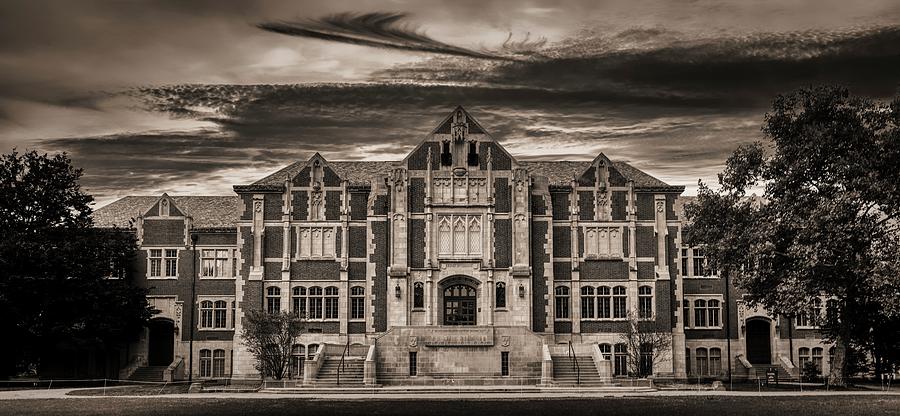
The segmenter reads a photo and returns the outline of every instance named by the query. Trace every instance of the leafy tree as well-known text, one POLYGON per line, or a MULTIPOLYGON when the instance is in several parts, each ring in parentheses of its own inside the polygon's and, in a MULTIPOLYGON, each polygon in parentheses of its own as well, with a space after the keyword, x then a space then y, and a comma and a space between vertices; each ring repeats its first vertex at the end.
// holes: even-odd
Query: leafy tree
POLYGON ((701 182, 696 203, 686 207, 686 217, 693 222, 686 232, 691 243, 705 245, 708 258, 725 273, 733 272, 735 286, 747 293, 749 301, 790 317, 807 312, 814 297, 831 298, 833 309, 817 321, 826 337, 836 342, 834 366, 829 377, 832 384, 847 384, 846 353, 854 343, 867 344, 879 322, 900 315, 900 222, 900 98, 887 103, 851 96, 845 88, 825 86, 804 89, 776 98, 763 126, 765 141, 739 147, 727 161, 725 169, 718 177, 718 191, 701 182), (747 192, 759 186, 765 190, 761 198, 748 197, 747 192))
POLYGON ((150 314, 143 289, 130 285, 127 267, 137 248, 132 232, 117 229, 103 230, 92 228, 90 204, 93 198, 82 192, 78 183, 83 171, 73 167, 68 157, 62 153, 51 157, 32 151, 22 154, 14 152, 0 156, 0 313, 3 317, 0 330, 13 342, 3 343, 1 375, 10 375, 27 368, 36 368, 40 375, 41 363, 60 356, 60 350, 110 350, 137 337, 150 314))
POLYGON ((658 330, 655 326, 655 322, 639 320, 635 314, 630 312, 627 317, 625 331, 620 334, 620 340, 626 345, 627 365, 629 374, 642 377, 652 375, 653 369, 661 363, 671 358, 672 338, 670 331, 658 330))
POLYGON ((305 320, 294 313, 284 312, 273 314, 258 310, 250 310, 243 319, 243 329, 241 335, 248 350, 256 358, 256 368, 263 377, 269 377, 279 380, 285 377, 289 373, 292 349, 296 339, 305 327, 305 320))

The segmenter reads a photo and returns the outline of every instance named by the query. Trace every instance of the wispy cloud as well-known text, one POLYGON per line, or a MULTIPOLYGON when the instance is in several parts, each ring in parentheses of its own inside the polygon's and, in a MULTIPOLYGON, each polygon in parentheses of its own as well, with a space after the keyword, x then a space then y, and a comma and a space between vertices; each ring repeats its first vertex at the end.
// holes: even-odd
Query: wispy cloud
MULTIPOLYGON (((497 60, 512 60, 512 57, 486 51, 479 51, 449 44, 435 40, 416 28, 401 21, 407 17, 406 13, 375 12, 371 13, 345 13, 335 14, 320 18, 295 21, 270 21, 257 24, 260 29, 285 35, 381 48, 423 52, 497 60)), ((538 46, 543 43, 521 42, 515 43, 509 40, 504 44, 511 50, 524 50, 524 46, 538 46)))

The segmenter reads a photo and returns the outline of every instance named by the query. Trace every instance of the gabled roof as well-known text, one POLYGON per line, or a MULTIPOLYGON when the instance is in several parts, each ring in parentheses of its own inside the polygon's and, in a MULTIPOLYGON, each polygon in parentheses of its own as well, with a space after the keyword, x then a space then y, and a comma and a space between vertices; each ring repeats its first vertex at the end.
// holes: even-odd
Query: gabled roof
MULTIPOLYGON (((328 161, 328 166, 332 168, 341 179, 349 181, 351 185, 368 185, 373 180, 380 176, 385 176, 389 175, 392 167, 396 162, 388 161, 328 161)), ((286 180, 292 178, 298 174, 308 162, 304 160, 295 162, 253 183, 252 185, 283 185, 286 180)))
MULTIPOLYGON (((240 197, 236 196, 172 196, 168 197, 187 215, 192 217, 194 228, 230 228, 235 227, 242 210, 240 197)), ((95 227, 107 228, 115 226, 127 228, 130 221, 142 215, 160 200, 160 196, 128 196, 111 203, 94 211, 93 216, 95 227)))
MULTIPOLYGON (((551 185, 570 185, 573 179, 584 173, 591 165, 593 161, 520 161, 518 164, 528 170, 531 174, 547 177, 551 185)), ((668 184, 636 168, 625 162, 617 161, 611 161, 612 167, 615 169, 627 180, 633 181, 636 188, 680 188, 668 184)))

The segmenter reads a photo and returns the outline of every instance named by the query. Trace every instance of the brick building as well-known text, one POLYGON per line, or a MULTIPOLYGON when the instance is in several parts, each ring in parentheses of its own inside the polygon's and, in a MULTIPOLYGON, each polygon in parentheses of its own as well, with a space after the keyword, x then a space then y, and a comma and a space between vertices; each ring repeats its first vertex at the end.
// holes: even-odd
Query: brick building
POLYGON ((736 375, 754 376, 760 368, 774 366, 794 374, 801 359, 822 361, 824 347, 811 318, 798 323, 746 308, 734 289, 726 296, 724 281, 707 269, 702 250, 681 245, 682 186, 669 185, 629 165, 601 154, 589 162, 532 162, 515 160, 465 109, 457 108, 400 162, 331 162, 319 155, 292 164, 249 185, 234 185, 235 196, 186 196, 126 197, 96 211, 98 226, 133 225, 141 248, 135 267, 139 283, 150 288, 150 301, 159 311, 138 343, 131 348, 130 364, 122 373, 177 378, 192 360, 194 377, 259 377, 239 335, 245 310, 293 311, 307 317, 307 331, 297 340, 292 375, 308 385, 326 381, 335 370, 332 361, 343 354, 364 370, 343 376, 367 384, 429 384, 453 380, 465 383, 532 384, 562 382, 573 351, 585 381, 605 382, 628 372, 628 356, 620 336, 634 316, 643 327, 672 334, 672 350, 647 352, 664 358, 647 371, 659 376, 723 377, 729 360, 736 375), (727 356, 729 337, 732 360, 727 356))

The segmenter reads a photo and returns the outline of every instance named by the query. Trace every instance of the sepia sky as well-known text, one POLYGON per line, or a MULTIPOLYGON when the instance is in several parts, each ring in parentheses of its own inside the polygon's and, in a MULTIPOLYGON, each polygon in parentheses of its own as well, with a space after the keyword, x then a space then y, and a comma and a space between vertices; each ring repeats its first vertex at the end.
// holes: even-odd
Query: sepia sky
POLYGON ((318 150, 329 160, 399 160, 456 105, 463 105, 518 159, 589 160, 601 151, 614 160, 624 160, 666 181, 695 191, 698 179, 713 182, 726 157, 737 145, 760 139, 763 116, 775 95, 811 83, 832 82, 849 86, 854 93, 882 99, 897 94, 900 77, 900 2, 827 0, 629 1, 344 1, 0 1, 0 152, 32 150, 68 152, 85 173, 83 185, 102 204, 126 195, 177 194, 230 194, 232 185, 248 183, 318 150))

